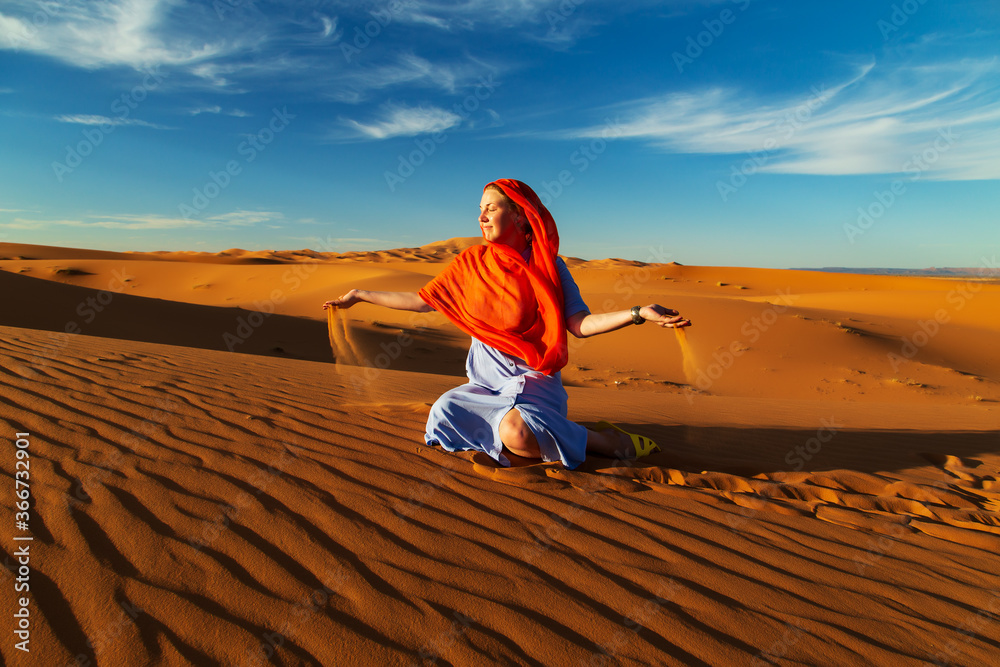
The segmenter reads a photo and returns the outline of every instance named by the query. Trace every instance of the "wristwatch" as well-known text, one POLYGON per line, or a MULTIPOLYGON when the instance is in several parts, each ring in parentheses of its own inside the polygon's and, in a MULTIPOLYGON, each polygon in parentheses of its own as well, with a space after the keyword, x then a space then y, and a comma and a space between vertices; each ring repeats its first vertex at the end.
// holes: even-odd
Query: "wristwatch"
POLYGON ((632 319, 633 324, 638 325, 642 324, 646 321, 640 314, 641 306, 633 306, 630 311, 632 319))

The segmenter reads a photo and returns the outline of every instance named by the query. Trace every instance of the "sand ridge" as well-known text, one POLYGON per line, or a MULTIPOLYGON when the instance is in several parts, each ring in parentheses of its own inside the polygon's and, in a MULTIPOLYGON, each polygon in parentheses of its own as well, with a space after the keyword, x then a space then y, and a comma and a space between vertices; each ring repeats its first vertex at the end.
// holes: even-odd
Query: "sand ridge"
MULTIPOLYGON (((588 425, 605 418, 655 438, 665 450, 638 463, 592 458, 574 472, 552 463, 502 469, 480 455, 451 455, 423 444, 423 422, 435 398, 461 381, 465 341, 439 320, 359 307, 331 315, 360 363, 332 355, 321 303, 369 280, 406 290, 444 263, 326 259, 291 289, 276 271, 300 265, 93 256, 64 249, 18 273, 23 259, 0 260, 7 303, 0 326, 0 420, 8 433, 32 433, 34 647, 39 664, 70 664, 80 656, 94 664, 769 664, 990 664, 1000 647, 1000 424, 995 353, 997 286, 982 284, 957 315, 893 370, 893 354, 964 281, 818 275, 726 268, 576 263, 572 269, 591 308, 653 298, 695 320, 686 337, 695 359, 689 378, 674 334, 642 326, 577 344, 566 373, 572 418, 588 425), (923 293, 880 315, 852 310, 849 295, 877 290, 890 300, 894 289, 923 293), (225 349, 241 317, 252 329, 239 349, 225 349), (134 262, 133 280, 108 288, 122 262, 134 262), (206 265, 233 272, 195 290, 206 265), (32 276, 45 261, 81 271, 32 276)), ((20 664, 9 642, 0 646, 6 664, 20 664)), ((2 556, 10 569, 14 557, 8 539, 2 556)), ((13 509, 5 504, 5 525, 13 525, 13 509)))

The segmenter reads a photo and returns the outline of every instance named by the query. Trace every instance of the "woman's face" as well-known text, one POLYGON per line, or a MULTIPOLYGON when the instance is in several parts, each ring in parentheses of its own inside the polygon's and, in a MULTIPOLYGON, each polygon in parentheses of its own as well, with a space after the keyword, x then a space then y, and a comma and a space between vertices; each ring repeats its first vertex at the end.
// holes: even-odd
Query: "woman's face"
POLYGON ((525 235, 518 222, 518 213, 508 205, 501 194, 491 188, 484 191, 481 201, 479 221, 483 237, 487 242, 505 244, 519 250, 525 243, 525 235))

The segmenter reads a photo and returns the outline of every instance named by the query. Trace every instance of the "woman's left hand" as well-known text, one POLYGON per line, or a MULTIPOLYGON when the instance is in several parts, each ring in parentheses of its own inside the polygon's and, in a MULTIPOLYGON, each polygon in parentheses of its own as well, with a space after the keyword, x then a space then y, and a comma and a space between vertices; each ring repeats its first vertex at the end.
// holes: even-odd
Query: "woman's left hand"
POLYGON ((664 328, 677 328, 686 327, 691 325, 691 321, 681 316, 678 311, 661 306, 656 303, 640 308, 639 314, 645 320, 655 323, 664 328))

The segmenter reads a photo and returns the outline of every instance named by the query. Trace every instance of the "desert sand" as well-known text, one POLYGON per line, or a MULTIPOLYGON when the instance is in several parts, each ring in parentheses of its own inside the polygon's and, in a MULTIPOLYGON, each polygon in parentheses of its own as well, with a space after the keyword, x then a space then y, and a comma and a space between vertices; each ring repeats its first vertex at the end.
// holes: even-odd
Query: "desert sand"
POLYGON ((557 463, 500 468, 482 455, 450 454, 422 443, 428 408, 441 393, 463 381, 468 338, 435 313, 416 315, 363 304, 342 312, 335 358, 321 304, 353 288, 415 291, 474 239, 455 239, 418 248, 338 255, 318 252, 124 253, 0 243, 0 421, 4 428, 3 595, 7 625, 0 653, 9 665, 365 665, 998 664, 1000 631, 1000 286, 995 279, 880 276, 566 258, 587 303, 596 312, 655 302, 677 309, 693 321, 683 348, 673 332, 650 325, 572 343, 565 373, 571 418, 589 426, 605 418, 656 439, 664 450, 636 463, 594 458, 570 472, 557 463), (15 439, 30 442, 30 530, 15 530, 15 439), (18 597, 30 597, 30 655, 15 648, 18 597), (15 593, 18 548, 30 544, 30 592, 15 593))

